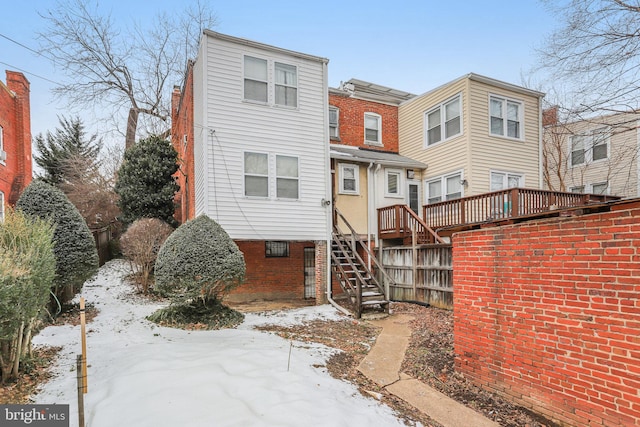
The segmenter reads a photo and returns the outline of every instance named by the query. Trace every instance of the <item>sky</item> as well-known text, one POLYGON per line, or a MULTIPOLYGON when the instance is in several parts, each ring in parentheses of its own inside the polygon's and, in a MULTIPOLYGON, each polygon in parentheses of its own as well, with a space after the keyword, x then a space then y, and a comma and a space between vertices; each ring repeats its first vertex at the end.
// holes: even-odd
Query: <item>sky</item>
MULTIPOLYGON (((319 344, 285 340, 274 334, 255 330, 254 326, 264 324, 293 325, 308 320, 330 320, 353 321, 328 304, 287 311, 246 315, 244 323, 237 328, 214 331, 190 331, 159 327, 144 318, 161 306, 135 295, 134 286, 121 280, 130 270, 125 260, 114 260, 102 267, 96 277, 84 284, 82 295, 88 304, 94 304, 99 310, 98 316, 87 325, 87 392, 84 396, 85 422, 92 427, 133 426, 139 427, 174 426, 236 426, 281 427, 316 426, 320 427, 405 426, 389 407, 374 399, 364 397, 353 384, 331 377, 325 366, 326 360, 335 350, 319 344)), ((34 346, 62 346, 54 368, 54 376, 33 398, 35 404, 69 404, 70 427, 78 426, 77 393, 75 363, 77 355, 81 353, 80 326, 61 325, 44 328, 33 340, 34 346)))
MULTIPOLYGON (((219 20, 215 31, 329 59, 329 86, 336 87, 343 81, 355 78, 417 94, 421 94, 470 72, 517 84, 531 82, 527 76, 537 61, 535 50, 559 23, 539 0, 465 0, 451 1, 431 0, 362 1, 348 0, 302 1, 224 0, 210 3, 219 20)), ((3 23, 0 29, 0 69, 23 70, 31 83, 32 136, 54 129, 58 124, 57 115, 80 115, 88 128, 107 138, 124 139, 102 133, 111 125, 103 121, 100 108, 75 110, 62 100, 56 100, 51 91, 55 84, 70 79, 47 60, 15 42, 37 51, 40 45, 37 33, 46 29, 46 22, 39 16, 54 6, 54 0, 30 0, 6 3, 3 7, 3 23)), ((110 14, 122 26, 149 25, 153 16, 161 12, 176 14, 191 1, 169 0, 101 0, 98 8, 110 14)), ((0 79, 4 82, 6 77, 1 72, 0 79)))

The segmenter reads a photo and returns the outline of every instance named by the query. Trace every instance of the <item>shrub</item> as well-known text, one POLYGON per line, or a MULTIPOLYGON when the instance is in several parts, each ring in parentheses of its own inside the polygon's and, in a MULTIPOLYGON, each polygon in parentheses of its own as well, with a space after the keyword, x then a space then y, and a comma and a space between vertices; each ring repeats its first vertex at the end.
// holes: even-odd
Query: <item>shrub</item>
POLYGON ((126 225, 133 223, 136 219, 145 218, 158 218, 172 225, 177 225, 173 216, 175 211, 174 202, 174 195, 179 189, 172 175, 178 170, 177 159, 177 153, 169 141, 154 136, 140 141, 125 152, 124 160, 118 172, 115 190, 119 197, 119 205, 122 212, 120 219, 126 225))
POLYGON ((169 236, 158 253, 155 272, 156 288, 162 295, 168 296, 176 303, 188 303, 200 300, 205 304, 210 300, 221 299, 231 290, 243 282, 245 274, 245 264, 243 255, 237 246, 220 225, 213 220, 204 215, 184 223, 169 236))
POLYGON ((2 382, 15 377, 18 372, 19 362, 22 355, 30 352, 32 327, 40 312, 46 305, 49 298, 49 292, 55 276, 55 258, 53 250, 53 229, 50 223, 37 219, 30 219, 21 213, 7 208, 4 221, 0 226, 0 354, 2 382))
POLYGON ((153 271, 159 249, 172 232, 173 228, 161 220, 153 218, 144 218, 134 222, 122 236, 120 240, 121 249, 123 254, 131 263, 134 271, 138 277, 139 288, 143 293, 148 293, 150 281, 150 276, 153 271))
POLYGON ((38 218, 49 221, 54 225, 54 252, 56 260, 56 271, 54 283, 54 294, 63 302, 70 301, 74 294, 80 290, 84 282, 94 274, 98 266, 98 257, 94 239, 84 220, 76 208, 60 190, 40 180, 35 180, 24 190, 17 203, 16 207, 32 218, 38 218))

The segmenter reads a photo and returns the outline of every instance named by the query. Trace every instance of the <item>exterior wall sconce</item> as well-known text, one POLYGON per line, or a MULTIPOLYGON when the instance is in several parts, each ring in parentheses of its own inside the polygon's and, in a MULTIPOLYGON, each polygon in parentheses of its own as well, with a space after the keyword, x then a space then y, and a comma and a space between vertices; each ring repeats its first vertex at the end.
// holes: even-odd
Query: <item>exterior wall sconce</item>
POLYGON ((407 179, 414 179, 415 177, 415 171, 412 169, 407 169, 406 173, 407 177, 407 179))
POLYGON ((464 178, 461 182, 461 185, 466 186, 464 187, 468 186, 468 181, 465 179, 464 178))

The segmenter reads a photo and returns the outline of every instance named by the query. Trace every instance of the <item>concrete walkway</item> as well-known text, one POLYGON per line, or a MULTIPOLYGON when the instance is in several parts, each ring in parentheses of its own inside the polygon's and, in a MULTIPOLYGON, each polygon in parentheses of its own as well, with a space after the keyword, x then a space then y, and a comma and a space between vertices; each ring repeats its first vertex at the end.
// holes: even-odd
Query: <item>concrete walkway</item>
POLYGON ((404 314, 396 314, 381 320, 373 320, 369 321, 372 325, 383 328, 373 348, 360 364, 358 370, 370 379, 391 393, 407 402, 439 423, 446 427, 499 427, 499 425, 480 414, 450 398, 437 390, 420 381, 400 372, 405 353, 408 347, 411 331, 409 326, 412 316, 404 314))

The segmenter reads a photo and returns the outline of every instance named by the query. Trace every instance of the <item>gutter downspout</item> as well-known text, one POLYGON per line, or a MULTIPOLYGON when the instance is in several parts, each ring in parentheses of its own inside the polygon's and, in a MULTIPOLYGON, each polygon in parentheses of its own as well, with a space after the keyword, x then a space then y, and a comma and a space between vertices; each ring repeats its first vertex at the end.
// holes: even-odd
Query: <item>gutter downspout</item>
MULTIPOLYGON (((377 180, 378 174, 382 167, 382 165, 381 164, 377 164, 375 169, 374 178, 374 186, 373 190, 374 196, 373 201, 374 199, 374 203, 373 205, 375 210, 375 206, 377 206, 377 195, 378 189, 377 180)), ((375 230, 375 246, 378 247, 379 243, 378 229, 377 227, 373 230, 375 230)), ((376 220, 377 222, 377 217, 376 220)))
MULTIPOLYGON (((368 196, 367 209, 368 207, 367 216, 367 242, 368 248, 371 248, 371 226, 374 208, 376 206, 372 203, 373 201, 372 195, 373 193, 372 176, 371 171, 374 165, 374 162, 371 162, 367 168, 367 187, 368 196)), ((371 270, 371 260, 368 256, 368 269, 371 270)))
POLYGON ((542 98, 538 98, 539 100, 539 126, 538 124, 539 132, 539 158, 538 162, 539 172, 538 170, 539 176, 539 188, 544 189, 543 165, 542 167, 544 154, 543 147, 544 142, 543 139, 543 134, 544 130, 542 117, 543 117, 542 109, 543 105, 542 98))

